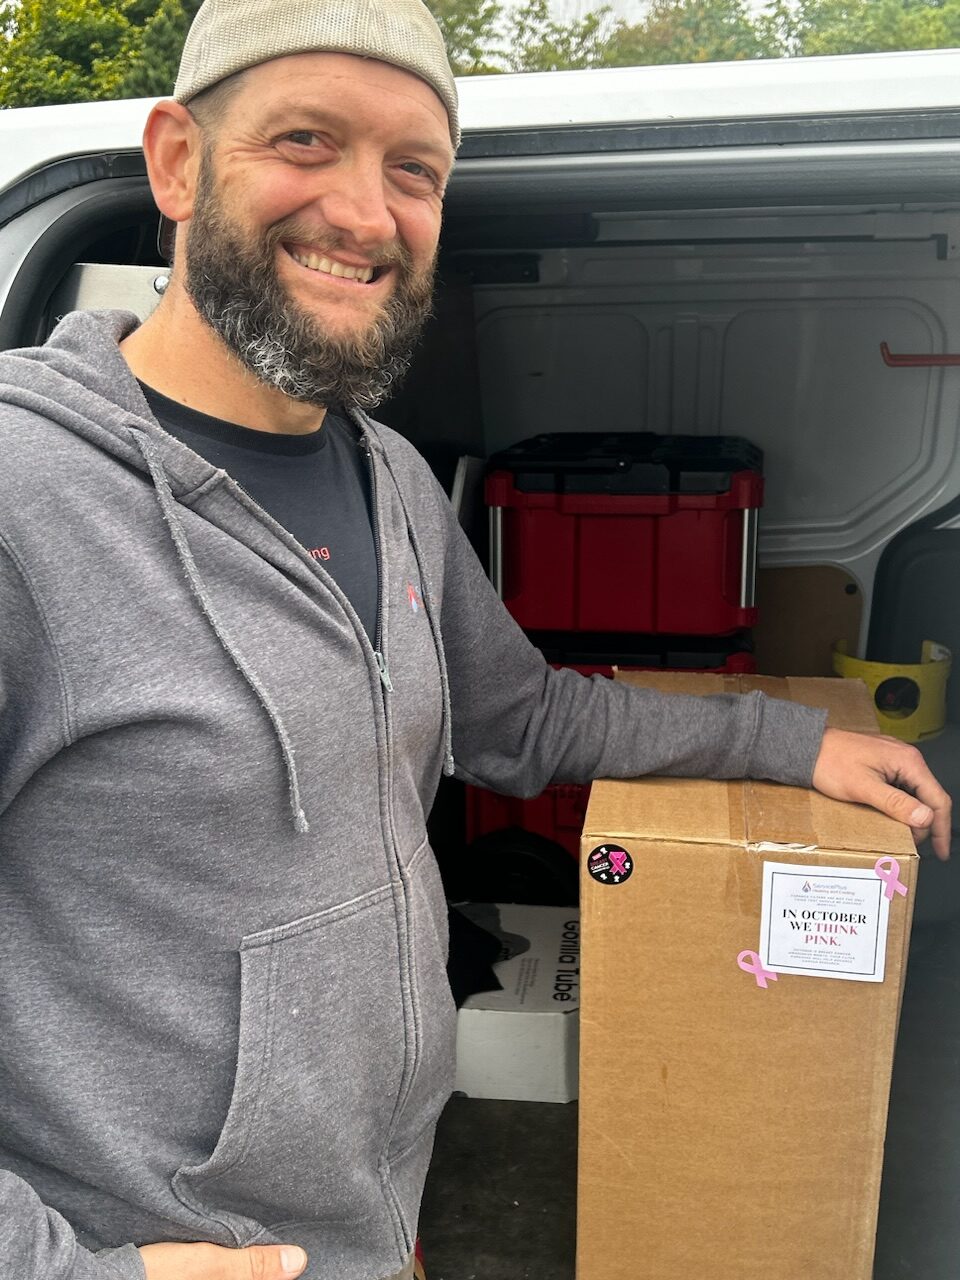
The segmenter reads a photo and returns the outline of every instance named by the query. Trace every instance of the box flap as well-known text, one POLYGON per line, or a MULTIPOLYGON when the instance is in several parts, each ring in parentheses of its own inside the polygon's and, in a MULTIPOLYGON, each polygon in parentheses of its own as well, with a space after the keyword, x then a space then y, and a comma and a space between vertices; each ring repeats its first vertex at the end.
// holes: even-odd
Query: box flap
MULTIPOLYGON (((875 856, 879 853, 912 854, 915 846, 906 827, 867 807, 836 801, 806 789, 754 781, 713 782, 704 780, 649 777, 638 780, 602 780, 593 786, 584 826, 584 838, 663 841, 827 849, 875 856)), ((666 692, 704 694, 747 692, 758 689, 770 696, 828 709, 830 726, 878 732, 869 696, 862 682, 832 678, 791 678, 652 672, 648 673, 617 673, 620 681, 666 692)))

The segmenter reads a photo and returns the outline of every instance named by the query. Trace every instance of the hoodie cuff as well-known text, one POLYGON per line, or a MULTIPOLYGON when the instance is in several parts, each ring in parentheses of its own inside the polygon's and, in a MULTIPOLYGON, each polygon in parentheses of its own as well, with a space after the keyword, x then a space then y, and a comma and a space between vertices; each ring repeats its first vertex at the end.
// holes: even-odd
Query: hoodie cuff
POLYGON ((810 707, 764 696, 761 702, 756 731, 749 753, 746 776, 807 788, 812 787, 812 777, 826 725, 827 713, 824 709, 810 707))
POLYGON ((99 1262, 105 1264, 105 1279, 114 1280, 145 1280, 146 1275, 142 1255, 135 1244, 127 1244, 119 1248, 97 1251, 96 1256, 99 1262))

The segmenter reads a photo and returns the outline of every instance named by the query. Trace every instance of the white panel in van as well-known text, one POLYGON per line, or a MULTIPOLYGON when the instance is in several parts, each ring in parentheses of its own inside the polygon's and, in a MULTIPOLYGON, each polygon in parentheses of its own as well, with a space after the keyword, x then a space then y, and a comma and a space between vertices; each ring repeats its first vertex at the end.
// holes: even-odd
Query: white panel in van
POLYGON ((957 433, 960 420, 960 368, 887 368, 880 355, 881 340, 897 352, 960 352, 960 261, 938 257, 935 242, 765 243, 620 246, 544 252, 540 285, 477 288, 478 350, 488 453, 542 430, 644 430, 745 435, 766 451, 767 498, 761 521, 761 556, 766 564, 836 563, 850 569, 869 593, 877 557, 893 533, 960 491, 957 433))
POLYGON ((890 534, 889 524, 938 486, 938 477, 929 470, 933 452, 935 393, 940 374, 927 368, 906 371, 887 368, 880 357, 880 343, 886 339, 895 350, 930 352, 942 344, 936 317, 906 300, 878 298, 867 304, 849 299, 797 297, 784 302, 744 307, 727 325, 724 337, 720 430, 728 434, 746 434, 764 449, 766 461, 766 538, 787 550, 809 551, 813 545, 850 549, 890 534))
POLYGON ((490 371, 483 384, 483 409, 488 453, 539 431, 595 430, 616 420, 618 430, 643 430, 646 401, 648 337, 642 318, 614 305, 598 307, 568 305, 517 308, 507 305, 487 313, 478 329, 478 355, 481 369, 490 371))

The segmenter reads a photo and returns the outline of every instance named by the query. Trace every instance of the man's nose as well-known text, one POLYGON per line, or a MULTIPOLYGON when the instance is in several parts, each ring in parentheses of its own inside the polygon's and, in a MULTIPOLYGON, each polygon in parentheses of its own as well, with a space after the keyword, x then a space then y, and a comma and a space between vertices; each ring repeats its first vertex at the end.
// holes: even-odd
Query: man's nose
POLYGON ((338 169, 331 177, 331 184, 322 197, 322 209, 324 220, 329 226, 342 232, 363 249, 380 248, 395 242, 397 235, 397 225, 389 204, 382 166, 378 164, 356 162, 338 169))

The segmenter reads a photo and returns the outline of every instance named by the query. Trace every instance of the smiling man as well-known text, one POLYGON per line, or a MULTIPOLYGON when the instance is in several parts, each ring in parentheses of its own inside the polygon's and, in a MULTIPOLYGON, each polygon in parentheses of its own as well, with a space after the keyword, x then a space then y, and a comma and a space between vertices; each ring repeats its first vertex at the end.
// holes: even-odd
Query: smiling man
POLYGON ((762 697, 673 698, 549 668, 502 608, 425 463, 405 441, 366 416, 405 367, 428 309, 444 192, 458 139, 456 92, 437 27, 419 0, 205 0, 188 39, 174 97, 152 109, 143 142, 158 208, 178 228, 171 284, 148 322, 117 312, 66 316, 45 347, 0 355, 0 1038, 0 1276, 26 1280, 408 1280, 435 1122, 452 1085, 455 1014, 445 973, 445 904, 425 825, 442 772, 515 794, 535 794, 550 782, 647 773, 768 778, 879 806, 947 848, 950 803, 912 747, 824 728, 821 713, 762 697))
POLYGON ((188 228, 163 307, 123 345, 127 360, 142 379, 177 387, 179 399, 198 409, 231 410, 231 421, 276 432, 316 432, 330 404, 373 407, 405 365, 430 307, 443 196, 458 138, 455 88, 440 45, 428 49, 433 62, 417 69, 417 46, 431 30, 429 14, 407 5, 384 6, 381 39, 397 41, 392 54, 414 70, 350 53, 308 51, 268 60, 221 78, 234 64, 239 5, 202 8, 188 41, 174 102, 159 103, 146 126, 145 145, 156 200, 167 217, 188 228), (215 43, 224 61, 212 70, 202 63, 200 51, 215 43), (418 25, 405 48, 403 26, 413 14, 418 25), (237 359, 251 375, 239 386, 237 359))

